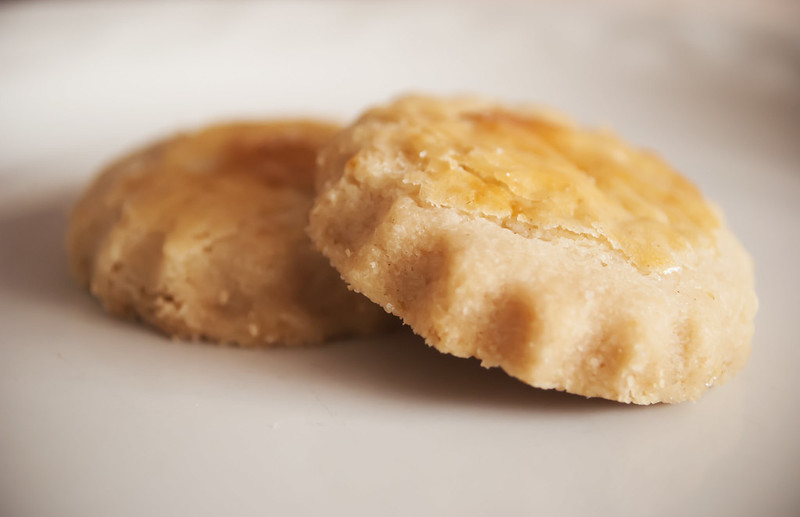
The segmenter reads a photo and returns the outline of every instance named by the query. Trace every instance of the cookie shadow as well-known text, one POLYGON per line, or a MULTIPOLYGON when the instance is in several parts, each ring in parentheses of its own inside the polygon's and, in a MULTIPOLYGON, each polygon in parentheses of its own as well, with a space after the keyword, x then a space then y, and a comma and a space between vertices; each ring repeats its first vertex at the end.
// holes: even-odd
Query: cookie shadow
POLYGON ((559 391, 536 389, 507 375, 499 368, 484 369, 477 359, 463 359, 441 353, 425 344, 423 339, 415 335, 407 326, 393 334, 379 338, 355 340, 330 344, 319 349, 301 350, 286 350, 279 353, 315 356, 297 368, 308 372, 318 385, 331 385, 378 395, 394 402, 451 407, 458 406, 479 410, 566 412, 587 412, 626 409, 624 404, 597 398, 591 399, 559 391))
MULTIPOLYGON (((235 350, 235 361, 263 363, 266 371, 275 360, 292 366, 292 371, 305 376, 322 389, 333 386, 395 401, 424 405, 473 407, 477 409, 564 412, 621 409, 621 404, 599 399, 589 399, 561 392, 534 389, 508 376, 498 369, 484 369, 475 359, 460 359, 440 353, 426 346, 423 340, 405 328, 393 334, 379 338, 343 340, 323 346, 303 349, 235 350)), ((77 197, 77 189, 71 188, 16 208, 5 207, 0 213, 0 288, 5 304, 10 300, 31 302, 40 308, 45 324, 48 311, 69 312, 86 319, 97 319, 100 324, 108 318, 99 305, 72 280, 68 271, 64 239, 70 209, 77 197)), ((129 333, 150 332, 131 322, 116 326, 119 332, 129 333)), ((184 354, 198 353, 197 344, 187 344, 184 354)), ((171 343, 164 337, 165 347, 171 343)))
POLYGON ((64 241, 69 211, 77 197, 76 188, 64 188, 38 200, 11 207, 5 206, 0 213, 0 289, 4 294, 5 303, 11 300, 69 307, 77 301, 83 300, 88 306, 89 297, 76 287, 69 274, 64 241))

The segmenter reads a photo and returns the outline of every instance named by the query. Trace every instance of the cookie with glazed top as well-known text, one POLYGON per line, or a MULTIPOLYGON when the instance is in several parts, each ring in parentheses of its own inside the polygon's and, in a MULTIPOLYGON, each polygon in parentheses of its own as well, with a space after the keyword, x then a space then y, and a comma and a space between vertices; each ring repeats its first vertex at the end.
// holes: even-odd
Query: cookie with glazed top
POLYGON ((533 386, 639 404, 695 399, 711 386, 726 381, 743 367, 749 355, 756 306, 752 261, 723 221, 722 214, 688 181, 655 154, 632 147, 610 132, 584 129, 567 120, 524 107, 509 107, 476 98, 406 97, 368 111, 321 150, 317 196, 310 217, 309 235, 351 287, 400 317, 432 346, 454 356, 478 358, 485 367, 497 367, 533 386))
POLYGON ((394 326, 394 319, 364 297, 349 291, 327 259, 314 250, 304 230, 312 201, 316 151, 336 133, 339 127, 322 122, 290 121, 224 124, 169 138, 125 157, 105 169, 84 193, 71 215, 67 240, 71 269, 78 281, 89 288, 111 314, 138 318, 172 336, 252 346, 287 345, 319 342, 336 336, 373 334, 394 326))

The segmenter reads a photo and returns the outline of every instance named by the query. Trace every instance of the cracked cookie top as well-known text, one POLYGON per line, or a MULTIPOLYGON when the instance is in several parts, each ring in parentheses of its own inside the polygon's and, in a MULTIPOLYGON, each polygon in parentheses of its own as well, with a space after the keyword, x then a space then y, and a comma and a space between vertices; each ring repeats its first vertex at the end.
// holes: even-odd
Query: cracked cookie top
MULTIPOLYGON (((515 232, 540 238, 557 237, 591 238, 620 253, 643 273, 668 272, 678 264, 677 256, 688 249, 714 246, 714 233, 721 221, 696 187, 652 152, 632 147, 608 131, 583 129, 562 118, 525 108, 512 110, 483 101, 466 98, 445 100, 411 96, 403 98, 388 106, 370 110, 360 121, 368 123, 371 118, 385 126, 384 138, 412 165, 403 182, 417 191, 418 200, 429 205, 453 208, 474 215, 488 218, 515 232)), ((360 152, 371 152, 369 146, 360 152)))

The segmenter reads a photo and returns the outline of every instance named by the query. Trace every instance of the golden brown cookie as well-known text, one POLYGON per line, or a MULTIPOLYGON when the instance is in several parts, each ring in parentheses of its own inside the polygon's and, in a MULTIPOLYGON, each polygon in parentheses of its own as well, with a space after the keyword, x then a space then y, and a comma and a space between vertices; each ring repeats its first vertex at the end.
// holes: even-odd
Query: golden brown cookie
POLYGON ((368 111, 320 152, 319 193, 310 217, 310 236, 351 287, 400 317, 437 350, 461 357, 477 357, 487 367, 497 366, 532 386, 633 403, 675 402, 696 398, 712 385, 724 382, 743 367, 749 355, 756 301, 751 260, 724 223, 720 212, 707 202, 697 188, 652 153, 633 148, 609 132, 582 129, 565 120, 524 108, 510 108, 479 99, 408 97, 368 111))
POLYGON ((128 155, 105 169, 83 195, 71 217, 67 238, 71 269, 112 314, 137 317, 168 334, 182 338, 203 338, 218 342, 257 345, 314 343, 337 336, 378 332, 392 325, 393 318, 361 295, 349 291, 326 259, 313 249, 304 231, 312 199, 316 153, 337 132, 336 126, 310 121, 278 121, 265 123, 243 123, 220 125, 170 138, 128 155))

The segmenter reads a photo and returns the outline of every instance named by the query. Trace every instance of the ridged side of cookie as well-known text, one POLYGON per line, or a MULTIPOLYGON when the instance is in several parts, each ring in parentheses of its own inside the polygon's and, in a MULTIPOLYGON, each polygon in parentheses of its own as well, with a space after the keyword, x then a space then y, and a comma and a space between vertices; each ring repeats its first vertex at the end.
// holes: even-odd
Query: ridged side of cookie
MULTIPOLYGON (((461 357, 477 357, 487 367, 498 366, 514 377, 534 386, 640 404, 694 400, 710 386, 724 382, 743 367, 749 354, 756 305, 751 260, 713 208, 709 208, 719 223, 704 236, 703 246, 689 246, 674 253, 678 266, 650 272, 601 239, 526 225, 521 229, 482 212, 429 202, 413 180, 420 166, 397 147, 397 121, 384 113, 389 107, 370 112, 326 147, 320 162, 319 193, 310 217, 310 236, 350 286, 399 316, 437 350, 461 357)), ((481 110, 488 104, 461 100, 455 109, 481 110)))

